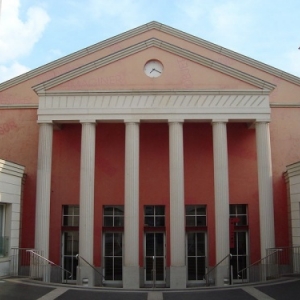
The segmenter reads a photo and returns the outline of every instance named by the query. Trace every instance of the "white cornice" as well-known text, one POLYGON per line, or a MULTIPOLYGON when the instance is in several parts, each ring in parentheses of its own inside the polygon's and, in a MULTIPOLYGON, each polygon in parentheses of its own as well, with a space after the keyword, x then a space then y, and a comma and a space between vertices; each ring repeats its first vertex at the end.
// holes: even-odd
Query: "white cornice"
POLYGON ((270 120, 269 94, 263 91, 209 91, 143 91, 135 92, 129 91, 88 93, 90 92, 70 93, 50 93, 39 97, 38 122, 72 122, 80 120, 112 121, 135 120, 156 121, 171 120, 202 121, 223 119, 245 121, 253 121, 270 120))
POLYGON ((11 175, 18 177, 23 177, 25 169, 25 167, 8 161, 6 160, 0 159, 0 173, 3 173, 11 175))
POLYGON ((120 51, 107 56, 92 62, 85 65, 44 82, 33 87, 36 92, 40 95, 46 91, 44 90, 50 89, 58 85, 99 68, 126 57, 151 47, 155 47, 185 58, 212 69, 248 83, 262 89, 271 90, 275 89, 275 85, 235 69, 202 56, 163 41, 152 38, 148 40, 129 47, 120 51))
POLYGON ((3 90, 51 70, 89 54, 93 53, 102 49, 108 47, 149 30, 155 29, 182 39, 205 48, 225 56, 229 57, 253 67, 298 85, 300 85, 300 78, 288 73, 248 57, 240 54, 207 41, 189 34, 163 24, 154 21, 123 33, 73 53, 47 64, 0 84, 0 91, 3 90))
POLYGON ((0 104, 0 109, 36 109, 38 108, 38 104, 0 104))

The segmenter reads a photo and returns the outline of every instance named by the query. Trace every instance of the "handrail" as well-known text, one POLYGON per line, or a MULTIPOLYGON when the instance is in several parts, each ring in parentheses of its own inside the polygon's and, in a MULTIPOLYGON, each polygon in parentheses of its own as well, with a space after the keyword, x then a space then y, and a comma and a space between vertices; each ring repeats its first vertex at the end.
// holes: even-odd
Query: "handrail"
POLYGON ((100 272, 91 264, 85 259, 81 256, 78 254, 76 256, 77 260, 79 258, 81 259, 87 264, 95 271, 105 280, 105 279, 104 275, 100 272))
MULTIPOLYGON (((33 251, 35 250, 26 250, 26 252, 29 252, 38 257, 53 265, 58 267, 62 270, 70 274, 69 278, 68 276, 69 280, 71 278, 73 274, 69 271, 65 269, 51 261, 46 258, 35 252, 33 251)), ((67 283, 67 278, 66 281, 67 283)))
MULTIPOLYGON (((261 262, 270 256, 276 254, 274 253, 279 253, 277 252, 282 251, 282 249, 270 248, 270 250, 274 250, 275 251, 262 258, 253 263, 247 267, 241 270, 236 274, 238 274, 245 271, 246 270, 257 264, 261 262)), ((244 278, 244 277, 243 273, 244 274, 243 272, 242 275, 242 282, 244 278)))
POLYGON ((215 269, 226 259, 230 256, 231 258, 232 256, 233 255, 229 253, 228 255, 227 255, 220 261, 210 270, 205 274, 206 285, 208 285, 209 281, 208 279, 207 281, 207 278, 210 279, 206 276, 213 271, 215 269))

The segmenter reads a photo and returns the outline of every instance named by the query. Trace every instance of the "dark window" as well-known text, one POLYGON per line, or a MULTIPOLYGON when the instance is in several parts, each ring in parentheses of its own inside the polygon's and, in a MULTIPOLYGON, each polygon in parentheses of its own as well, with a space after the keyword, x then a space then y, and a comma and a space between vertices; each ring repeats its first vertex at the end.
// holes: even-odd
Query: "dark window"
POLYGON ((186 208, 186 226, 189 227, 197 227, 206 226, 206 206, 204 205, 187 205, 186 208))
POLYGON ((159 206, 145 206, 145 217, 144 222, 145 226, 152 227, 164 227, 165 225, 165 207, 163 206, 157 205, 159 206))
POLYGON ((124 225, 124 207, 122 206, 104 206, 103 217, 103 223, 104 227, 123 227, 124 225))
POLYGON ((64 205, 63 208, 63 216, 62 220, 63 224, 61 225, 65 226, 78 227, 79 225, 79 206, 77 205, 64 205))
POLYGON ((230 218, 238 218, 239 220, 239 222, 235 223, 235 226, 247 226, 248 224, 248 212, 247 205, 243 204, 236 204, 234 205, 230 205, 230 218))

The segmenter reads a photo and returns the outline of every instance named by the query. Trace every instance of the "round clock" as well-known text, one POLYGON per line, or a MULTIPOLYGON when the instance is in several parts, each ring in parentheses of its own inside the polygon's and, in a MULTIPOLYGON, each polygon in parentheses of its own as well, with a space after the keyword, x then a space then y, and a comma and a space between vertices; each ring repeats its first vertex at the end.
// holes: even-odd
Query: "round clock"
POLYGON ((150 77, 153 78, 161 76, 163 71, 163 66, 161 62, 153 59, 154 60, 150 60, 145 64, 144 69, 145 74, 150 77))

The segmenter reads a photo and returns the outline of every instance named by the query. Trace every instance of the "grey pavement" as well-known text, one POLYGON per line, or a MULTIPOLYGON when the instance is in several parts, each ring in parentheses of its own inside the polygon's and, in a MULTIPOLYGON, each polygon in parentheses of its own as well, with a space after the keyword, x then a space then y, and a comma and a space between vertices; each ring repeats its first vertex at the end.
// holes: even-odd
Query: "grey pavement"
POLYGON ((49 285, 15 278, 0 279, 0 300, 79 300, 83 299, 94 300, 158 300, 209 300, 274 300, 295 300, 300 299, 300 278, 288 278, 283 280, 257 285, 240 285, 232 287, 220 288, 204 288, 180 290, 177 291, 164 289, 151 290, 143 289, 132 291, 120 289, 94 288, 86 288, 67 285, 49 285))

